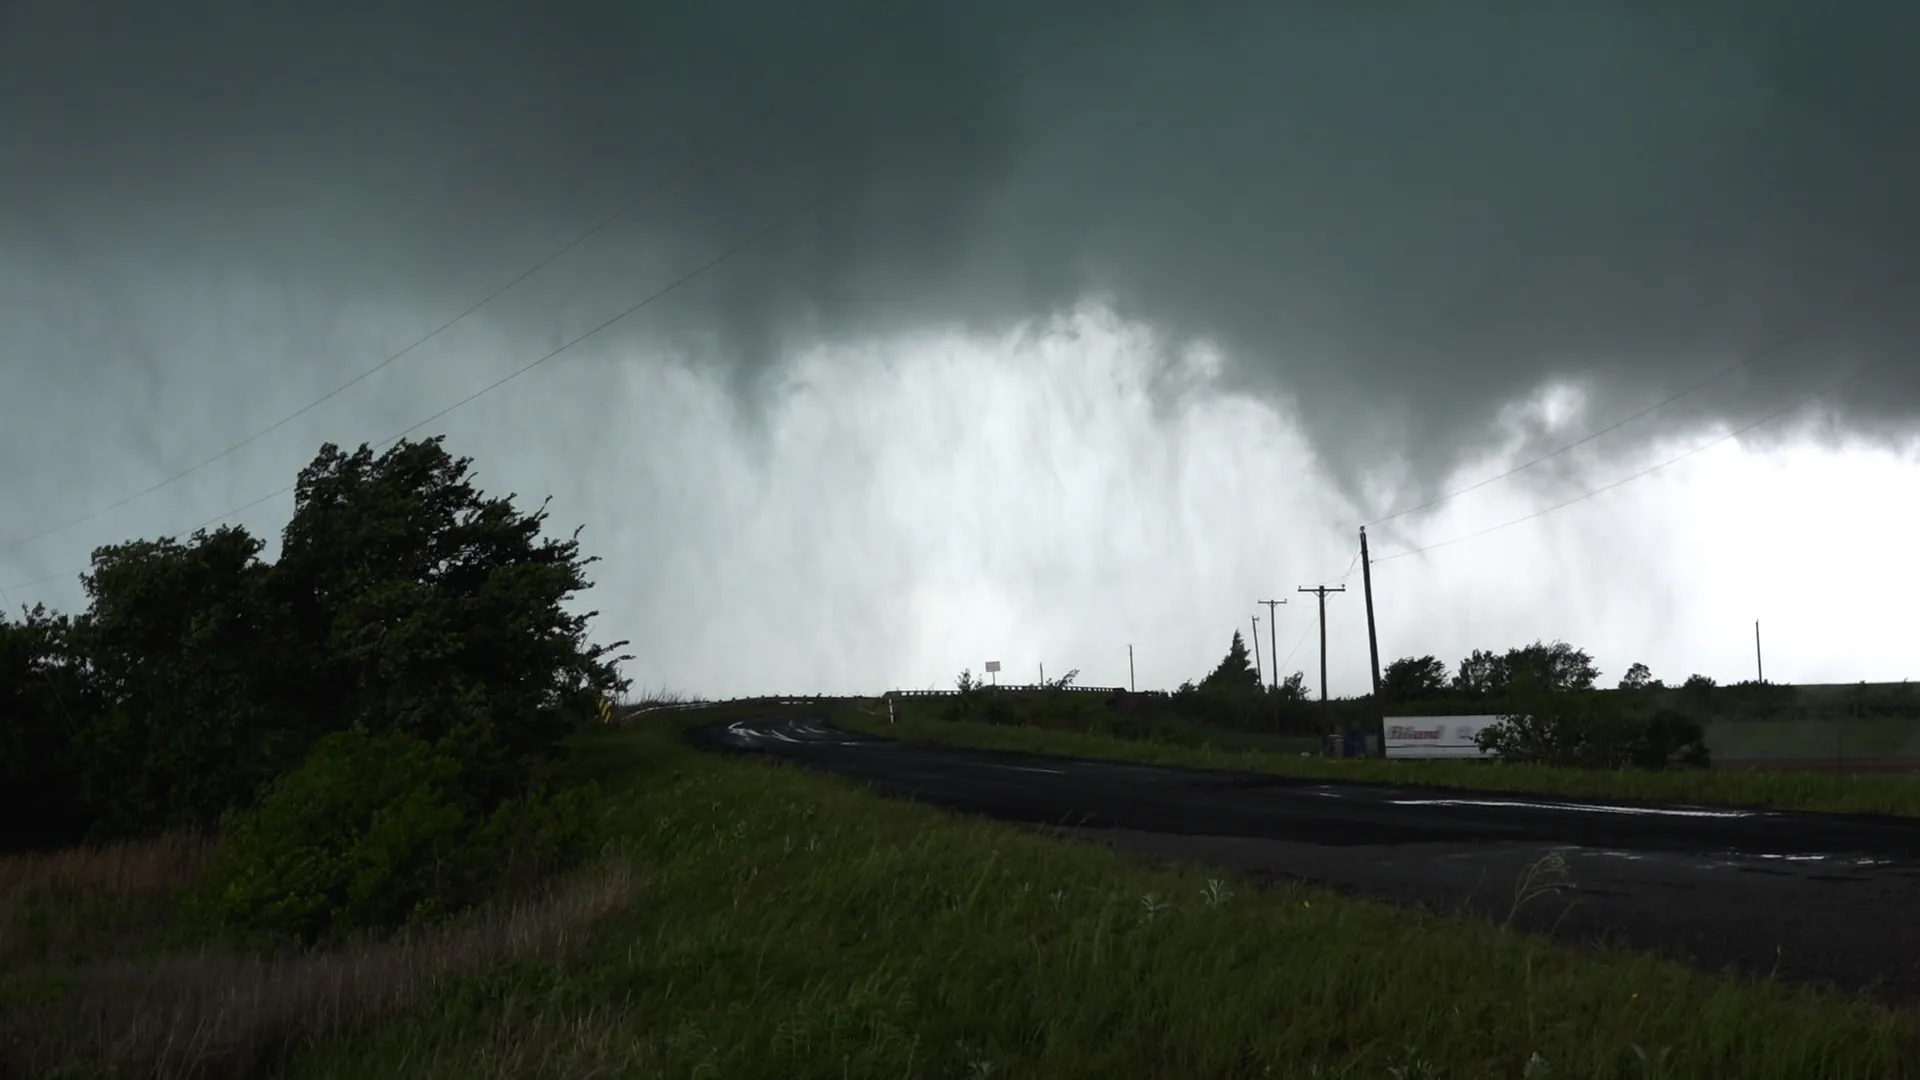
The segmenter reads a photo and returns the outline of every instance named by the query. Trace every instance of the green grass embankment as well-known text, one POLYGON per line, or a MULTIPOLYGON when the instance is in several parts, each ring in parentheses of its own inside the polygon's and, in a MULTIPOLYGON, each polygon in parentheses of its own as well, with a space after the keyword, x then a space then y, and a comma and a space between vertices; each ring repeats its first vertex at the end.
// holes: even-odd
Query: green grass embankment
POLYGON ((315 1048, 289 1074, 292 1078, 673 1076, 746 1078, 871 1077, 1327 1077, 1380 1078, 1599 1077, 1892 1078, 1915 1074, 1920 1024, 1880 1008, 1776 986, 1709 977, 1641 956, 1565 949, 1482 922, 1419 914, 1306 888, 1248 889, 1204 871, 1150 867, 1109 851, 876 797, 837 780, 770 763, 698 754, 677 741, 685 716, 593 737, 588 745, 608 783, 619 778, 627 853, 644 872, 644 889, 628 910, 605 921, 581 960, 506 967, 450 990, 434 1006, 360 1037, 315 1048))
MULTIPOLYGON (((169 1069, 132 1075, 355 1080, 628 1077, 829 1078, 1336 1077, 1366 1080, 1603 1077, 1897 1080, 1920 1073, 1920 1019, 1868 1004, 1775 985, 1708 976, 1639 955, 1563 948, 1486 922, 1415 913, 1300 886, 1256 890, 1205 870, 1149 865, 1106 849, 877 797, 838 780, 767 762, 702 754, 681 743, 681 730, 711 714, 666 716, 583 737, 581 762, 611 791, 615 840, 605 860, 634 870, 579 899, 331 956, 148 958, 166 950, 164 927, 129 918, 95 943, 126 959, 62 970, 62 956, 86 944, 71 934, 35 937, 33 978, 0 977, 0 1012, 77 991, 103 1005, 74 1036, 106 1039, 135 1006, 158 1027, 139 1033, 150 1043, 185 1041, 227 1053, 168 1057, 169 1069)), ((118 854, 21 862, 0 880, 0 939, 22 931, 14 889, 179 889, 194 875, 201 849, 161 847, 149 857, 118 854)), ((111 1073, 51 1068, 33 1075, 104 1076, 111 1073)))

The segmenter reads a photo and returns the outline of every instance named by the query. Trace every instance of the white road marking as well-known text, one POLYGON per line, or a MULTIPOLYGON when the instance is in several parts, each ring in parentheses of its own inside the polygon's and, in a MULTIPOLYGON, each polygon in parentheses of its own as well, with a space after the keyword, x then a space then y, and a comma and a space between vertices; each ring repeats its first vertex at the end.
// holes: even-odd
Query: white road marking
POLYGON ((1395 805, 1418 806, 1462 806, 1503 807, 1617 814, 1720 818, 1747 818, 1757 816, 1756 812, 1743 810, 1719 810, 1692 808, 1664 808, 1506 800, 1446 799, 1396 799, 1387 801, 1395 805))

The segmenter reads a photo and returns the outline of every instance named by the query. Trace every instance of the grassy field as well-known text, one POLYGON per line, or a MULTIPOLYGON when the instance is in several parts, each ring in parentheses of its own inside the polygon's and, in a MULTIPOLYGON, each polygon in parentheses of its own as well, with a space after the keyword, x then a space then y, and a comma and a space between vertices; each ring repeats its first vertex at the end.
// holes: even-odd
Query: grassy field
POLYGON ((876 734, 986 748, 1111 758, 1156 763, 1253 770, 1308 779, 1386 782, 1566 796, 1587 796, 1848 813, 1873 813, 1920 816, 1920 784, 1904 777, 1827 775, 1807 772, 1593 771, 1455 761, 1405 762, 1301 756, 1314 740, 1299 741, 1297 750, 1247 750, 1157 743, 1093 734, 939 720, 927 711, 900 713, 896 723, 888 723, 884 705, 850 700, 836 704, 832 717, 841 726, 876 734))
MULTIPOLYGON (((294 957, 266 966, 241 995, 184 1015, 191 1028, 253 1034, 260 1055, 205 1056, 200 1075, 370 1079, 388 1077, 836 1077, 1324 1077, 1379 1078, 1597 1077, 1898 1078, 1920 1074, 1920 1020, 1865 1004, 1777 986, 1702 975, 1640 956, 1562 948, 1486 923, 1404 911, 1305 888, 1253 890, 1202 870, 1148 866, 1103 849, 877 798, 838 781, 773 764, 699 754, 680 743, 683 713, 585 738, 583 760, 614 791, 621 839, 608 858, 633 870, 558 914, 546 913, 448 945, 450 931, 423 938, 412 966, 397 964, 391 943, 363 946, 365 980, 341 977, 351 956, 294 957), (371 989, 397 985, 405 990, 370 1002, 371 989), (277 1066, 271 1047, 292 1048, 277 1066)), ((10 970, 0 1002, 70 993, 75 974, 54 975, 63 959, 44 948, 34 980, 10 970)), ((53 870, 18 864, 0 888, 48 887, 53 870)), ((104 1042, 126 1015, 98 1000, 104 1042)), ((121 969, 160 978, 170 963, 156 958, 121 969)), ((156 875, 177 886, 189 869, 156 875)), ((63 887, 85 885, 70 867, 63 887)))

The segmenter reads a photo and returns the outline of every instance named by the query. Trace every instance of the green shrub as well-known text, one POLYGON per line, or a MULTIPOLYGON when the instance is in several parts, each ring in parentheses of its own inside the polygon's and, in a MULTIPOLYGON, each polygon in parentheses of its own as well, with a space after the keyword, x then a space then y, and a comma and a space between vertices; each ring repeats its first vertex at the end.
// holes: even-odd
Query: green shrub
POLYGON ((309 944, 361 931, 389 929, 459 911, 504 887, 527 883, 590 854, 600 838, 603 801, 592 786, 515 799, 489 807, 475 801, 459 759, 409 736, 348 731, 323 737, 299 766, 277 782, 254 808, 237 817, 199 901, 202 912, 224 926, 309 944))
POLYGON ((237 817, 207 885, 209 911, 224 925, 312 942, 346 931, 397 926, 462 899, 464 879, 479 872, 468 839, 478 823, 462 792, 459 763, 421 741, 403 736, 373 736, 350 730, 319 739, 303 762, 273 785, 256 807, 237 817))
POLYGON ((1636 715, 1597 695, 1562 692, 1531 693, 1524 705, 1478 734, 1480 749, 1498 754, 1502 761, 1597 769, 1637 768, 1659 770, 1675 766, 1706 767, 1710 760, 1701 725, 1687 715, 1667 708, 1648 716, 1636 715))

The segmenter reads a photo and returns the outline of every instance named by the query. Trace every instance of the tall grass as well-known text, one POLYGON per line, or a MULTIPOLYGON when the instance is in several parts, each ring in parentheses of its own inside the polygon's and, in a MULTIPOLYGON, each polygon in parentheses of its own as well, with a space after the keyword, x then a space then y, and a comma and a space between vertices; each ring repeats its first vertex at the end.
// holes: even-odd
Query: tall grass
POLYGON ((0 855, 0 971, 23 963, 134 954, 163 947, 174 939, 173 918, 179 897, 199 877, 215 847, 211 835, 175 835, 154 839, 31 853, 0 855))
POLYGON ((852 704, 839 704, 832 713, 835 723, 850 730, 961 746, 1266 772, 1300 779, 1389 783, 1566 796, 1685 802, 1823 812, 1920 816, 1920 784, 1902 777, 1838 775, 1814 772, 1589 770, 1467 761, 1386 761, 1183 746, 1093 734, 949 721, 906 716, 894 723, 852 704))
POLYGON ((1914 1019, 1855 1001, 1699 974, 1642 955, 1569 949, 1482 922, 1410 912, 1303 887, 1253 888, 1198 868, 1148 866, 1118 853, 875 797, 837 780, 762 762, 695 754, 676 740, 685 717, 591 736, 588 752, 628 763, 628 854, 649 869, 645 902, 604 922, 602 944, 562 970, 505 972, 485 980, 485 991, 444 996, 402 1021, 314 1049, 291 1068, 291 1078, 351 1077, 666 1076, 790 1079, 862 1077, 1213 1077, 1480 1078, 1534 1076, 1892 1080, 1916 1074, 1920 1037, 1914 1019))
POLYGON ((292 1049, 323 1037, 336 1036, 417 1006, 448 979, 480 972, 509 960, 554 958, 578 942, 593 922, 632 899, 637 882, 625 863, 615 861, 574 877, 518 903, 498 905, 452 924, 331 951, 269 955, 219 950, 141 960, 102 959, 83 964, 15 970, 0 981, 0 1076, 51 1076, 57 1072, 174 1079, 257 1076, 292 1049))

